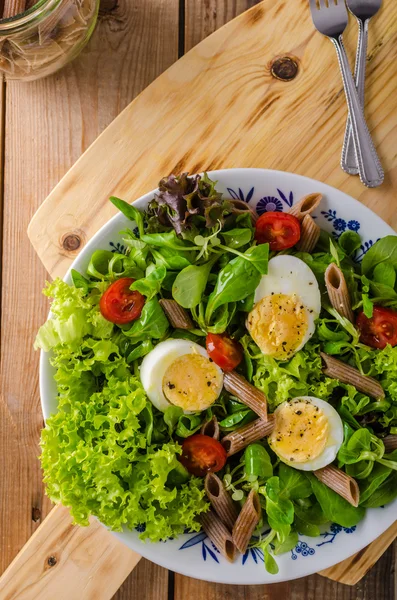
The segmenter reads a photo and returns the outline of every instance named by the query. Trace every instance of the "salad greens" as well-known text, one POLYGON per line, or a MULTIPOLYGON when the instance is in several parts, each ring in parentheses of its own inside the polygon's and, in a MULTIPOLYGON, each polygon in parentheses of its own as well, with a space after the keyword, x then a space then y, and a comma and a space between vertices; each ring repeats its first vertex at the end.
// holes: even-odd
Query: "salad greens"
POLYGON ((397 452, 386 454, 382 438, 389 433, 397 434, 397 346, 377 350, 360 343, 357 328, 331 308, 324 292, 324 272, 331 262, 337 263, 344 273, 354 305, 370 317, 374 304, 397 308, 396 272, 397 266, 397 238, 391 235, 375 243, 367 252, 360 267, 353 259, 361 243, 358 233, 346 231, 336 240, 323 231, 313 254, 286 249, 312 268, 322 292, 322 311, 313 337, 289 361, 281 362, 263 354, 243 326, 261 277, 267 273, 269 245, 255 243, 250 214, 239 214, 232 202, 223 198, 207 175, 190 177, 186 174, 161 180, 158 192, 144 214, 118 197, 110 200, 133 223, 122 234, 127 253, 95 250, 84 275, 72 269, 70 285, 58 279, 45 287, 44 294, 52 299, 52 317, 39 330, 34 347, 50 352, 58 390, 58 411, 49 418, 42 433, 42 464, 49 497, 70 507, 75 522, 84 525, 92 514, 114 530, 139 527, 141 538, 159 542, 187 530, 199 531, 198 515, 208 509, 202 479, 190 475, 177 459, 182 452, 180 441, 199 431, 203 424, 215 414, 223 434, 254 421, 256 414, 225 389, 213 406, 200 413, 186 414, 174 405, 161 414, 147 399, 138 375, 142 358, 167 337, 190 339, 204 346, 206 332, 227 333, 240 342, 245 356, 238 370, 267 396, 270 413, 283 401, 302 395, 318 397, 334 405, 344 423, 344 440, 337 457, 338 466, 357 479, 361 493, 360 504, 356 509, 312 475, 281 463, 264 439, 254 443, 228 461, 221 474, 225 487, 241 506, 251 489, 257 490, 264 513, 252 543, 263 550, 266 569, 275 574, 278 568, 274 557, 295 547, 299 534, 318 536, 323 525, 331 520, 347 528, 360 522, 366 509, 384 505, 397 497, 397 452), (111 282, 123 277, 134 278, 131 288, 146 297, 142 313, 132 324, 116 325, 103 318, 98 303, 111 282), (386 395, 384 400, 375 401, 355 388, 323 375, 320 350, 334 355, 380 381, 386 395), (160 304, 160 298, 172 298, 189 311, 197 326, 193 331, 173 330, 160 304))

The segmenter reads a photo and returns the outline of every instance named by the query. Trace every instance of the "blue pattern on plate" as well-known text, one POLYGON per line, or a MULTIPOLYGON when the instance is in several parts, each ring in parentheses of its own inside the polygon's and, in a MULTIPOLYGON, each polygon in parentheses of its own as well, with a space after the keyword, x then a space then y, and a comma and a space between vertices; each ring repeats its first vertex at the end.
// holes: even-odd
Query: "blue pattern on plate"
POLYGON ((341 533, 342 531, 348 534, 354 533, 356 529, 356 526, 350 527, 343 527, 335 523, 330 525, 330 530, 320 534, 320 536, 324 538, 325 541, 315 545, 319 547, 329 543, 333 543, 337 535, 341 533))
POLYGON ((299 555, 303 557, 311 556, 315 554, 315 552, 314 548, 310 547, 306 542, 300 540, 298 542, 293 550, 291 550, 291 556, 292 560, 297 560, 298 556, 299 555))
POLYGON ((127 247, 119 242, 114 242, 110 241, 109 244, 111 248, 111 251, 115 253, 126 254, 127 254, 127 247))

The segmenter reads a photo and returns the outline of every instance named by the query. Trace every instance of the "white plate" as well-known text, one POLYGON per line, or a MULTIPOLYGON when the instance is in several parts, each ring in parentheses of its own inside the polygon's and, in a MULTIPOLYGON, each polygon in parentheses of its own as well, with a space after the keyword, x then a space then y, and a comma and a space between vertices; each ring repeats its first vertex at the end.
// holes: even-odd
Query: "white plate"
MULTIPOLYGON (((204 533, 183 535, 178 538, 161 543, 140 542, 138 531, 126 531, 114 534, 128 546, 159 565, 188 576, 216 582, 238 584, 259 584, 280 582, 308 575, 330 567, 357 552, 384 532, 395 520, 397 500, 383 508, 367 510, 365 518, 357 526, 350 529, 331 524, 319 538, 301 537, 294 550, 277 558, 279 573, 273 576, 266 572, 260 551, 252 549, 231 565, 222 557, 204 533)), ((288 173, 258 169, 232 169, 210 172, 210 177, 218 181, 217 188, 229 197, 246 201, 260 213, 269 210, 286 211, 304 195, 313 192, 322 192, 324 198, 315 216, 319 225, 337 237, 345 230, 357 231, 361 235, 363 243, 355 258, 358 262, 377 239, 395 233, 383 220, 356 200, 332 187, 308 178, 288 173)), ((114 217, 93 237, 73 263, 73 268, 84 273, 94 249, 124 250, 122 238, 118 233, 131 224, 121 213, 114 217)), ((57 409, 56 387, 48 354, 42 352, 40 367, 40 383, 42 407, 45 419, 57 409)), ((153 191, 135 201, 135 207, 144 209, 153 196, 153 191)), ((64 280, 70 282, 69 272, 64 280)))

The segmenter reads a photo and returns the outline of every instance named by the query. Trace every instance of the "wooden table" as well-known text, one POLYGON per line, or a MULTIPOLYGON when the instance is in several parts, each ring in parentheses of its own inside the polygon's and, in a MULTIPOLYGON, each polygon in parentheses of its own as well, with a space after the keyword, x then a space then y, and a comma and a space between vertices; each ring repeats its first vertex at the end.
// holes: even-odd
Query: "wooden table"
MULTIPOLYGON (((0 227, 2 231, 1 364, 0 387, 0 499, 1 573, 5 569, 51 509, 41 481, 38 440, 43 421, 40 408, 38 382, 38 357, 32 347, 35 331, 45 318, 48 307, 40 293, 46 275, 26 236, 26 229, 31 217, 48 193, 96 137, 141 90, 185 52, 217 28, 255 3, 250 0, 121 0, 105 0, 100 11, 99 24, 88 47, 74 63, 53 77, 30 84, 12 82, 2 83, 1 106, 1 126, 2 208, 0 212, 0 227)), ((397 600, 395 573, 396 554, 395 547, 388 550, 376 566, 356 587, 348 587, 316 575, 289 583, 266 586, 230 586, 209 584, 173 574, 143 559, 124 583, 114 598, 118 600, 192 600, 230 598, 237 600, 311 600, 320 597, 326 600, 397 600)))

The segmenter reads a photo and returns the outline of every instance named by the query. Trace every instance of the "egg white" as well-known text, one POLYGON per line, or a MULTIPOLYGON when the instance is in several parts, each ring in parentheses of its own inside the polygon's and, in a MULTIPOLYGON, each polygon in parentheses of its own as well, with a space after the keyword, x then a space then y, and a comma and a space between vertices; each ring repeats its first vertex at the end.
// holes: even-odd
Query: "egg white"
POLYGON ((313 471, 325 467, 334 461, 343 442, 344 437, 343 424, 341 418, 333 406, 321 399, 309 396, 301 396, 288 401, 284 402, 278 406, 274 412, 276 422, 275 431, 277 428, 277 415, 285 405, 298 400, 307 401, 316 406, 322 411, 327 419, 329 428, 325 447, 321 453, 316 458, 310 459, 304 462, 297 462, 289 461, 277 454, 277 446, 268 439, 272 449, 279 457, 281 461, 296 469, 306 471, 313 471))
POLYGON ((279 255, 270 260, 268 266, 268 273, 262 276, 261 280, 256 289, 254 299, 255 304, 265 297, 274 294, 284 294, 289 296, 296 295, 306 310, 308 326, 300 344, 295 350, 295 353, 302 349, 307 342, 313 335, 315 331, 315 321, 319 316, 321 309, 321 297, 319 287, 314 274, 307 264, 300 259, 296 257, 288 255, 279 255))
MULTIPOLYGON (((208 359, 210 358, 205 348, 194 342, 182 339, 170 339, 161 342, 150 352, 143 359, 140 370, 140 374, 141 382, 149 399, 156 408, 164 413, 169 406, 174 406, 166 397, 163 391, 163 378, 167 370, 175 360, 184 355, 189 354, 198 353, 208 359)), ((221 393, 223 385, 223 374, 221 369, 213 363, 219 375, 218 380, 217 397, 221 393)), ((193 412, 185 410, 185 413, 193 412)))

